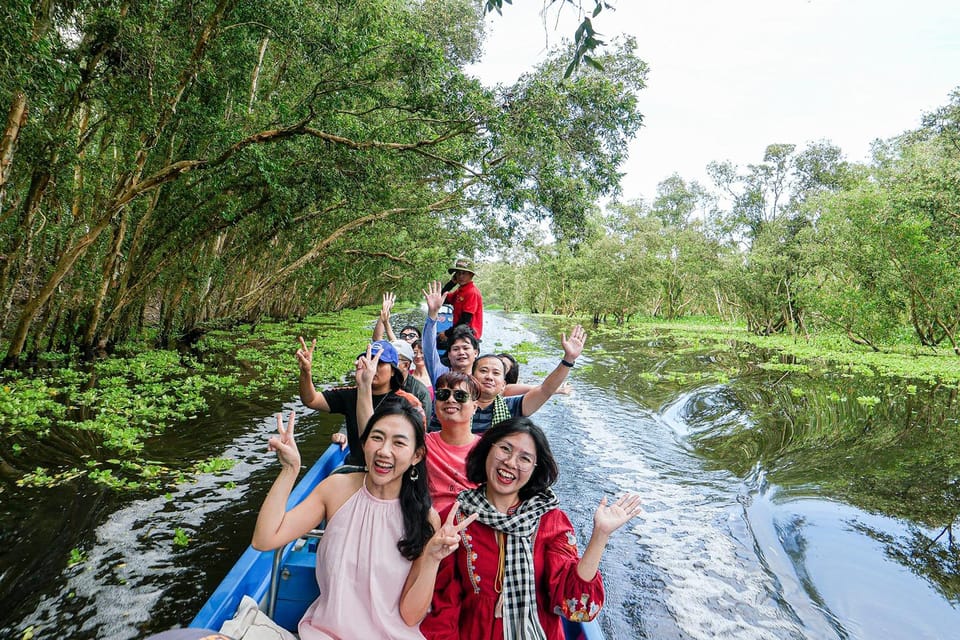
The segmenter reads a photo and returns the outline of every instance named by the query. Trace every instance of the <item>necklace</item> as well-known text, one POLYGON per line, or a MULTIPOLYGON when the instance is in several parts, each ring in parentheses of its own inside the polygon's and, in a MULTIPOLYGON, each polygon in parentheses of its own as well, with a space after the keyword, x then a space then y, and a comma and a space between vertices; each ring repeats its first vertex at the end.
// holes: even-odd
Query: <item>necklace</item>
POLYGON ((375 413, 380 406, 384 401, 390 394, 390 392, 385 393, 376 404, 373 409, 373 413, 375 413))

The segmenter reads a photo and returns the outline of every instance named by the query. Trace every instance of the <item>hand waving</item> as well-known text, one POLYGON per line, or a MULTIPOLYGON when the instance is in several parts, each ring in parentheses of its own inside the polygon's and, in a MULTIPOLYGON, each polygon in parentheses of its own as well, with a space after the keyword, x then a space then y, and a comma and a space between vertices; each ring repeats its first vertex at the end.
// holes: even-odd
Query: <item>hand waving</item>
POLYGON ((301 372, 310 374, 311 373, 313 353, 316 346, 316 339, 313 339, 310 347, 308 348, 303 337, 300 335, 299 340, 301 348, 296 351, 296 356, 301 372))
POLYGON ((299 470, 301 463, 301 457, 295 442, 294 437, 295 411, 290 411, 288 426, 284 429, 282 413, 276 414, 278 436, 271 437, 268 442, 268 451, 275 451, 282 466, 289 467, 299 470))
POLYGON ((586 333, 581 325, 576 325, 571 331, 569 340, 564 332, 561 337, 561 344, 564 350, 564 359, 569 362, 573 362, 581 355, 586 339, 586 333))
POLYGON ((380 316, 381 320, 385 323, 389 321, 390 315, 393 307, 395 303, 396 297, 393 292, 384 292, 380 316))
POLYGON ((641 507, 640 497, 635 494, 627 493, 617 499, 615 503, 608 505, 606 496, 604 496, 594 515, 594 530, 609 535, 631 519, 640 513, 641 507))
POLYGON ((436 319, 440 308, 447 294, 442 292, 442 283, 439 281, 433 281, 428 284, 427 290, 422 290, 428 310, 428 316, 432 319, 436 319))
POLYGON ((459 502, 455 501, 445 521, 441 527, 427 543, 423 551, 437 562, 455 552, 459 545, 459 534, 470 524, 477 519, 478 514, 472 514, 459 524, 454 524, 456 515, 459 509, 459 502))

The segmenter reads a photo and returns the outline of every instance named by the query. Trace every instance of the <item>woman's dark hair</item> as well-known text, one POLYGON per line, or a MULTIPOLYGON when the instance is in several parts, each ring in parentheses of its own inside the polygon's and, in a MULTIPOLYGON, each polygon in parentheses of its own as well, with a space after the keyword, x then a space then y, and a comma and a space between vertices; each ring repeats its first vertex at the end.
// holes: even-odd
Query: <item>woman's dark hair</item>
POLYGON ((415 350, 418 346, 422 351, 422 339, 418 339, 411 343, 411 348, 415 350))
POLYGON ((396 545, 404 558, 412 561, 420 556, 427 542, 434 535, 434 530, 429 521, 429 515, 432 505, 427 483, 425 432, 422 413, 402 397, 387 397, 372 415, 361 437, 361 442, 365 444, 374 425, 381 419, 387 416, 398 415, 405 417, 413 427, 414 435, 414 450, 423 452, 422 459, 403 474, 399 500, 404 522, 404 536, 396 545), (417 475, 416 480, 410 477, 411 472, 417 475))
POLYGON ((503 438, 516 433, 525 433, 531 436, 535 444, 537 459, 529 480, 519 491, 519 499, 525 500, 549 488, 558 478, 559 470, 544 432, 533 421, 526 417, 514 417, 491 427, 483 433, 481 438, 470 451, 466 460, 466 475, 469 480, 478 485, 486 483, 488 479, 486 473, 486 460, 493 446, 503 438))
POLYGON ((510 353, 501 353, 496 356, 507 360, 511 363, 508 371, 506 369, 504 377, 507 384, 514 384, 518 382, 519 370, 519 365, 516 359, 510 353))
POLYGON ((462 383, 466 385, 466 389, 474 400, 480 399, 480 386, 477 380, 472 375, 456 371, 448 371, 438 377, 434 384, 434 389, 446 388, 455 389, 462 383))
POLYGON ((469 325, 464 324, 455 326, 449 334, 448 341, 448 348, 459 340, 466 340, 470 342, 474 350, 479 351, 479 342, 472 328, 469 325))

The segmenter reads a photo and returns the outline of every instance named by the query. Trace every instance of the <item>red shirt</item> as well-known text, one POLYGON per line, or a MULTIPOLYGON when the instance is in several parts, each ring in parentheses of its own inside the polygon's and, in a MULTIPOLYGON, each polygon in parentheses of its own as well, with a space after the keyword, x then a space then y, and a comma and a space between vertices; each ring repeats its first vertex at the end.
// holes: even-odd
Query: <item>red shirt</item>
POLYGON ((454 326, 459 325, 460 317, 464 312, 473 314, 469 324, 478 340, 482 338, 483 320, 483 306, 482 297, 479 290, 472 281, 462 285, 451 294, 453 310, 453 317, 452 321, 454 326))

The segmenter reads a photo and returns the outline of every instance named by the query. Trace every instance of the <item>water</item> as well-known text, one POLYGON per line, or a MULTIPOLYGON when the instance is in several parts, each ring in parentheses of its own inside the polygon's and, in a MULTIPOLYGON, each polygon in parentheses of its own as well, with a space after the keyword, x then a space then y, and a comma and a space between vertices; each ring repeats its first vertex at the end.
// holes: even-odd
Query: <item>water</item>
MULTIPOLYGON (((593 512, 602 497, 633 490, 643 497, 644 512, 612 537, 601 566, 608 594, 601 623, 608 637, 661 639, 960 638, 958 559, 948 533, 936 538, 959 505, 952 459, 958 409, 949 391, 926 389, 868 410, 856 398, 884 394, 885 380, 763 371, 752 365, 753 356, 704 348, 677 352, 670 341, 593 336, 571 377, 575 393, 552 398, 533 418, 547 430, 561 469, 557 490, 584 546, 589 537, 593 512), (729 372, 720 379, 702 374, 714 370, 729 372)), ((224 401, 208 416, 150 443, 156 458, 196 460, 215 454, 240 460, 231 471, 172 489, 169 496, 146 495, 119 499, 82 483, 3 500, 0 637, 20 638, 32 626, 35 637, 134 638, 187 623, 250 540, 257 509, 277 469, 264 444, 276 425, 272 413, 281 408, 309 414, 294 397, 273 403, 224 401), (88 561, 69 569, 63 566, 72 547, 84 548, 88 561), (186 549, 171 544, 177 527, 192 538, 186 549)), ((521 382, 538 382, 562 356, 558 338, 563 321, 488 312, 483 351, 505 351, 523 341, 538 343, 546 352, 521 365, 521 382)), ((306 460, 317 457, 339 424, 337 418, 313 413, 300 420, 299 439, 306 460)))

